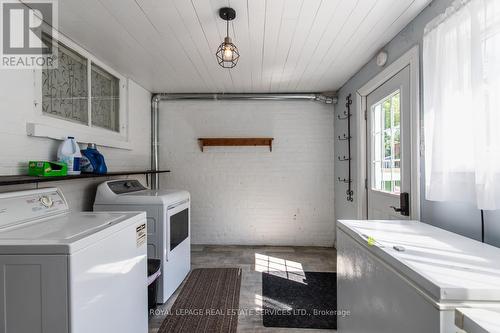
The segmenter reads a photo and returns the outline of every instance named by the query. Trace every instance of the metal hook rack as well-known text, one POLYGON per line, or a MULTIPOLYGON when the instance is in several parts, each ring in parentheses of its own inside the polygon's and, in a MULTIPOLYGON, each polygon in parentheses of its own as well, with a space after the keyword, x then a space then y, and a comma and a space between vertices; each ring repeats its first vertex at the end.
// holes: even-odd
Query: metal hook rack
POLYGON ((351 115, 350 112, 344 111, 343 114, 344 116, 339 115, 336 117, 340 120, 344 120, 348 119, 351 115))
POLYGON ((338 161, 344 161, 348 162, 348 178, 342 178, 338 177, 339 182, 347 184, 346 197, 347 201, 352 202, 353 200, 352 180, 351 169, 351 163, 352 159, 351 154, 351 138, 352 140, 351 131, 351 120, 352 114, 350 109, 352 104, 352 97, 350 93, 346 98, 346 109, 343 113, 343 116, 339 115, 336 117, 340 120, 347 120, 347 134, 344 133, 342 136, 338 136, 338 141, 347 141, 348 154, 342 157, 338 156, 338 161))
POLYGON ((342 138, 341 136, 338 136, 338 140, 342 141, 351 139, 352 137, 348 135, 346 137, 346 134, 343 134, 342 138))

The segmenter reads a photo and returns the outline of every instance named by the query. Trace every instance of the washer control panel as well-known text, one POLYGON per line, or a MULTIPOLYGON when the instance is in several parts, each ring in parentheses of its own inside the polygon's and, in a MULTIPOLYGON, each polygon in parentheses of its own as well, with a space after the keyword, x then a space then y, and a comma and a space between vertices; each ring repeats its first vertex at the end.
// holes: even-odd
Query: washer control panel
POLYGON ((40 199, 39 200, 42 205, 43 206, 47 208, 51 208, 54 204, 52 197, 43 195, 45 196, 40 197, 40 199))
POLYGON ((131 180, 121 180, 109 182, 107 183, 112 192, 116 194, 122 194, 139 191, 147 189, 137 180, 135 179, 131 180))
POLYGON ((0 228, 16 224, 67 212, 69 209, 68 205, 61 192, 57 189, 53 188, 48 189, 30 190, 26 191, 10 192, 0 194, 0 228))

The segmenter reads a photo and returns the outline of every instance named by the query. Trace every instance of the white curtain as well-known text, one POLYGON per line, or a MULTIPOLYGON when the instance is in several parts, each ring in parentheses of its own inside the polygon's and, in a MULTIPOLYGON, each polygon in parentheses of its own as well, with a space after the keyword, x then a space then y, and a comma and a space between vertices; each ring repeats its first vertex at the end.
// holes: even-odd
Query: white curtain
POLYGON ((480 209, 491 210, 500 209, 500 0, 463 0, 455 2, 445 13, 428 24, 424 35, 423 50, 424 120, 426 195, 427 200, 472 202, 480 209))

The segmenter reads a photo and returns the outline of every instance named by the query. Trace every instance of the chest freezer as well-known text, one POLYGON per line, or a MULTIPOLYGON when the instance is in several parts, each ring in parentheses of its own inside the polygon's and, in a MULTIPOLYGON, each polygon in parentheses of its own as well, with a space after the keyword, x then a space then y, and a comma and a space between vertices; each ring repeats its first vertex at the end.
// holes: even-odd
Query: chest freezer
POLYGON ((454 312, 456 308, 500 308, 500 249, 417 221, 372 221, 344 220, 337 223, 337 274, 338 310, 348 314, 338 319, 338 333, 366 332, 445 333, 455 333, 454 312))

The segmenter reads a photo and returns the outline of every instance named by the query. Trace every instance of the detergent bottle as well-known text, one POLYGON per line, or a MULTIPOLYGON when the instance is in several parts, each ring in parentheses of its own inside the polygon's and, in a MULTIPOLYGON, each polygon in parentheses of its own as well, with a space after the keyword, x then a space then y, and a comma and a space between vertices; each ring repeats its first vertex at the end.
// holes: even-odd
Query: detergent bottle
POLYGON ((103 174, 107 174, 107 168, 104 157, 97 149, 95 144, 89 143, 87 148, 81 151, 82 155, 80 162, 80 167, 82 172, 86 173, 103 174))
POLYGON ((74 137, 68 136, 59 146, 57 154, 58 163, 59 162, 65 163, 67 166, 67 175, 80 175, 80 160, 81 156, 80 149, 74 137))

